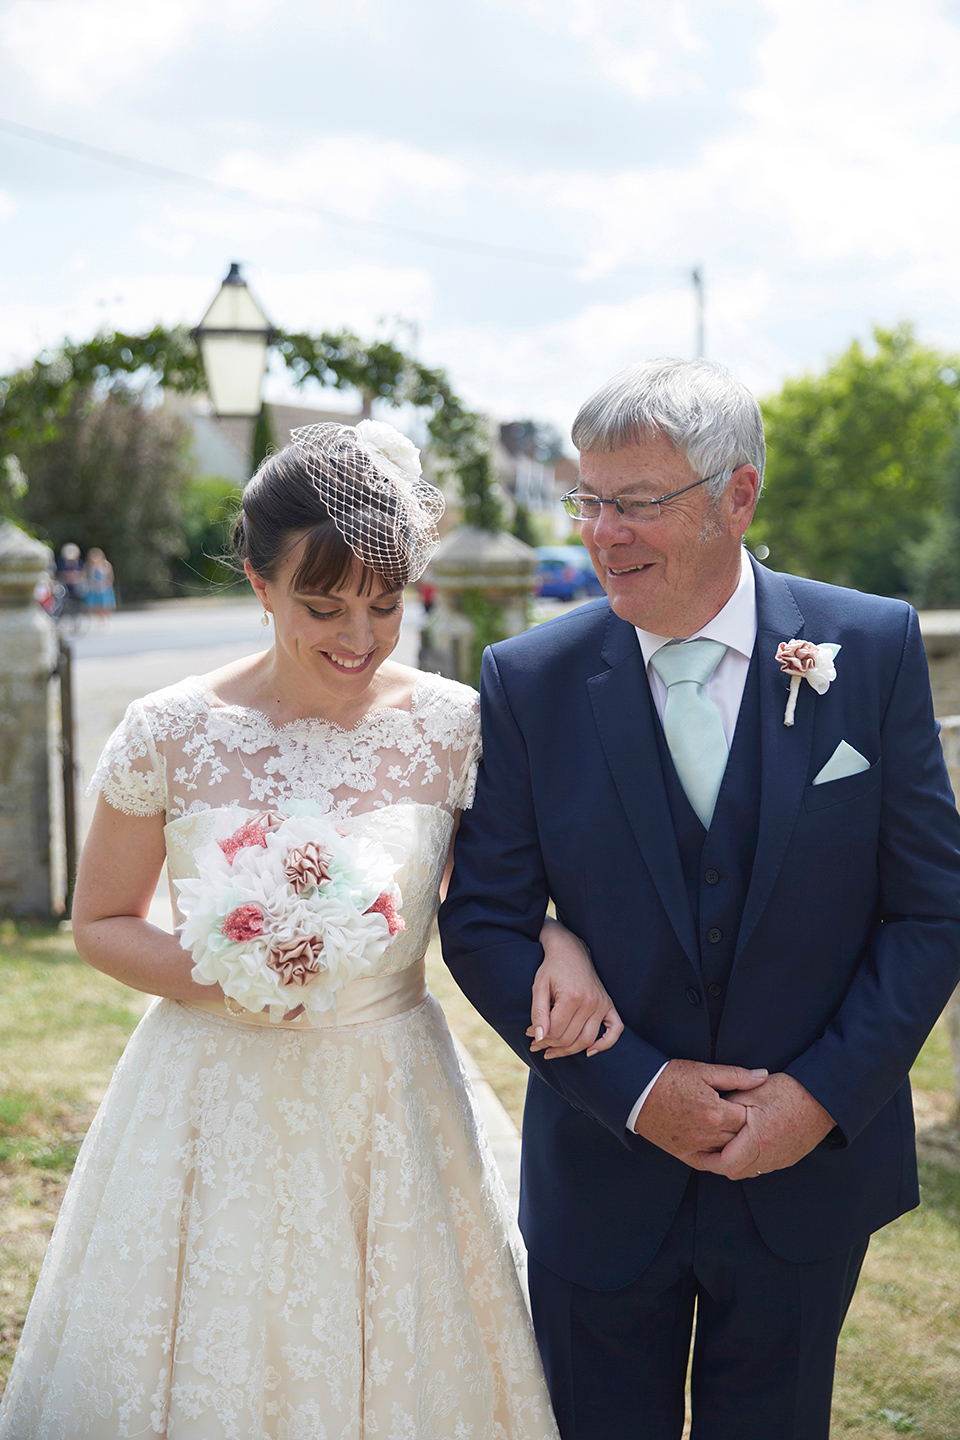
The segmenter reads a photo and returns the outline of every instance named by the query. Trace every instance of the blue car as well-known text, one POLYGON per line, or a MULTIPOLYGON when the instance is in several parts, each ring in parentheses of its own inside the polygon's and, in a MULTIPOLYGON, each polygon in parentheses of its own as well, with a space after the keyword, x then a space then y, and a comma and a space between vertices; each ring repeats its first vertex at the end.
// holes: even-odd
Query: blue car
POLYGON ((582 546, 545 546, 537 548, 538 563, 535 578, 536 593, 541 596, 565 600, 585 598, 604 594, 603 589, 595 573, 587 550, 582 546))

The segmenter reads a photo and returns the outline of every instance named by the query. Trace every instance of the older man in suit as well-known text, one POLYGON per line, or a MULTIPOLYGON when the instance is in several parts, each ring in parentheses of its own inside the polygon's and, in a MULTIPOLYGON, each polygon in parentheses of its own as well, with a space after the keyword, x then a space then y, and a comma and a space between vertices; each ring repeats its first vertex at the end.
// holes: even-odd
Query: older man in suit
POLYGON ((741 544, 762 486, 763 426, 756 400, 718 364, 657 360, 619 375, 583 406, 572 432, 581 456, 581 482, 568 499, 608 597, 494 647, 485 655, 482 691, 484 758, 474 807, 461 818, 453 883, 440 918, 446 959, 462 988, 532 1068, 524 1119, 521 1210, 536 1327, 563 1440, 679 1440, 692 1336, 693 1440, 826 1440, 837 1339, 872 1232, 918 1202, 908 1070, 960 975, 960 828, 938 742, 917 615, 908 605, 774 573, 754 563, 741 544), (564 925, 583 941, 627 1028, 609 1051, 550 1060, 526 1038, 540 927, 551 898, 564 925))

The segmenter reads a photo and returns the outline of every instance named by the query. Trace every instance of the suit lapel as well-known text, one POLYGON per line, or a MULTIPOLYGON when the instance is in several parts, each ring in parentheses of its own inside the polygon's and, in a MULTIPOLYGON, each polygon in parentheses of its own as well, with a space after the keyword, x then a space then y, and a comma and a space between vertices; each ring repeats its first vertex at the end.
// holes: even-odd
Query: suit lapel
POLYGON ((643 857, 677 937, 694 966, 698 968, 698 945, 658 753, 647 680, 635 629, 611 612, 601 654, 607 668, 586 682, 603 750, 630 824, 643 857))
POLYGON ((769 898, 794 827, 809 769, 817 695, 809 685, 801 685, 793 728, 783 724, 789 682, 774 659, 779 642, 803 635, 804 618, 785 580, 755 564, 758 628, 756 641, 760 691, 761 792, 756 854, 738 936, 737 958, 748 941, 769 898))

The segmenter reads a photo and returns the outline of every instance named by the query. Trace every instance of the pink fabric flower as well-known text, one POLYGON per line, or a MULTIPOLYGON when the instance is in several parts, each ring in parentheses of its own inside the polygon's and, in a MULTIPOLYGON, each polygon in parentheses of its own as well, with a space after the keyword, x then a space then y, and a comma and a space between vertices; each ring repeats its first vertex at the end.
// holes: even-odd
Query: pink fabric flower
POLYGON ((225 840, 217 841, 227 859, 231 864, 239 851, 250 846, 266 847, 266 833, 264 828, 251 820, 240 827, 230 836, 225 840))
POLYGON ((812 642, 794 639, 779 644, 776 654, 776 658, 783 672, 791 676, 802 676, 816 668, 818 657, 818 647, 812 642))
POLYGON ((282 823, 283 817, 276 812, 267 811, 254 816, 240 827, 228 838, 217 842, 227 859, 231 864, 239 850, 252 846, 266 847, 266 835, 267 831, 282 823))
POLYGON ((278 974, 284 985, 305 986, 320 970, 320 955, 323 949, 323 940, 319 935, 276 942, 269 948, 267 966, 278 974))
POLYGON ((775 657, 784 673, 790 677, 789 691, 784 716, 784 726, 793 726, 797 701, 802 680, 806 680, 818 695, 825 694, 836 675, 834 660, 841 646, 832 642, 825 642, 819 645, 803 640, 792 639, 778 645, 775 657))
POLYGON ((289 883, 298 895, 308 886, 313 885, 318 886, 330 880, 329 864, 332 858, 330 853, 314 842, 308 841, 300 846, 290 850, 287 856, 285 871, 289 883))
POLYGON ((375 902, 371 905, 366 913, 379 913, 387 920, 390 937, 405 929, 405 921, 398 915, 394 898, 385 891, 380 894, 375 902))
POLYGON ((227 938, 237 943, 245 943, 263 933, 264 917, 259 907, 252 903, 246 903, 236 908, 225 917, 221 927, 221 933, 227 938))

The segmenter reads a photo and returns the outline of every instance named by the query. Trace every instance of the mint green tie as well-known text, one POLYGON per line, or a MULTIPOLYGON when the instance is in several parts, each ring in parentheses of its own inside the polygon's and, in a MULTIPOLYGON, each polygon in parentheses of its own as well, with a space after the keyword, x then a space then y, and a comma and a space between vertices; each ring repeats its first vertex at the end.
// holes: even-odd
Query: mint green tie
POLYGON ((723 643, 705 638, 661 647, 649 661, 668 688, 663 718, 664 731, 677 774, 692 807, 705 828, 709 829, 728 756, 728 747, 719 711, 703 689, 728 648, 723 643))

